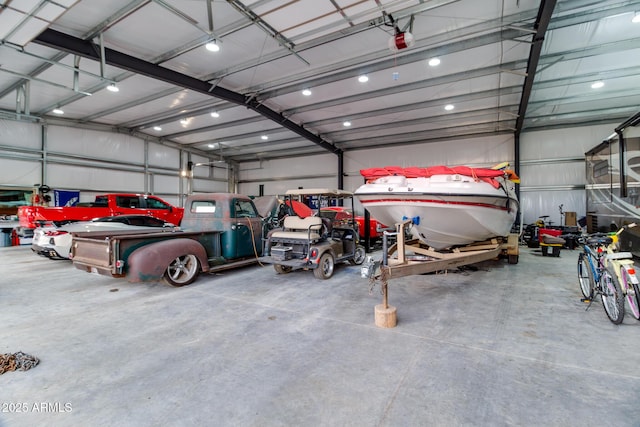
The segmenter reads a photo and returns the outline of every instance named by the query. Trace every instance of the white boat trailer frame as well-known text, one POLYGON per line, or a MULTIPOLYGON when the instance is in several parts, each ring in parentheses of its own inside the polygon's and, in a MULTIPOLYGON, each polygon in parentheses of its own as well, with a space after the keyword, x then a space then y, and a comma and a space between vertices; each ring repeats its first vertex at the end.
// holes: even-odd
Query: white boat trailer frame
POLYGON ((499 237, 446 251, 436 251, 420 243, 417 239, 405 240, 405 227, 412 222, 408 220, 404 222, 396 224, 396 233, 385 232, 383 243, 383 257, 381 261, 374 261, 370 258, 368 262, 361 267, 361 276, 375 282, 380 280, 383 297, 383 303, 375 307, 375 317, 376 325, 382 327, 395 327, 397 322, 396 317, 396 308, 388 305, 388 280, 411 275, 418 275, 476 263, 501 257, 506 255, 509 264, 517 264, 519 256, 519 236, 511 233, 507 238, 499 237), (388 236, 396 235, 397 240, 395 244, 388 246, 388 236))

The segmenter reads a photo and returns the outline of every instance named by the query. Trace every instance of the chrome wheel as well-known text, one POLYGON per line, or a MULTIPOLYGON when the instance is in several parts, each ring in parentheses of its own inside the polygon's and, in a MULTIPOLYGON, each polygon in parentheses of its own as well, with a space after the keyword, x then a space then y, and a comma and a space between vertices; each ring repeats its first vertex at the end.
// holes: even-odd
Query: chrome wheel
POLYGON ((169 285, 178 287, 187 285, 193 282, 197 278, 199 271, 199 263, 197 257, 191 253, 186 255, 183 255, 176 258, 170 263, 165 272, 163 279, 169 285))

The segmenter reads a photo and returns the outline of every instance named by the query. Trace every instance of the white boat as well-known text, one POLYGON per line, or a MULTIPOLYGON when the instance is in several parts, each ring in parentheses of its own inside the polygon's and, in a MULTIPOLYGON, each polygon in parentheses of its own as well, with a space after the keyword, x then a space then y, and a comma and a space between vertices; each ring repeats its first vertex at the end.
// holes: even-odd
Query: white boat
POLYGON ((515 191, 515 183, 520 181, 513 172, 509 171, 462 166, 448 167, 443 165, 425 168, 402 168, 396 167, 374 168, 361 170, 361 174, 367 179, 367 183, 356 189, 355 194, 361 203, 378 221, 390 225, 412 219, 411 234, 433 249, 439 250, 508 235, 515 220, 519 205, 515 191))

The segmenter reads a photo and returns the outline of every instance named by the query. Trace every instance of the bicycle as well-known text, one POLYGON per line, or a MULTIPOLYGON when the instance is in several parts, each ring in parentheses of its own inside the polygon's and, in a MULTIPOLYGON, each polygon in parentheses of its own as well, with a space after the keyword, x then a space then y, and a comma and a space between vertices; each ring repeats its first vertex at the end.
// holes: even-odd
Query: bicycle
POLYGON ((621 227, 616 233, 611 236, 613 241, 607 248, 607 253, 606 262, 612 266, 615 273, 614 279, 618 280, 632 314, 635 319, 640 320, 640 295, 639 282, 635 272, 635 267, 633 259, 633 255, 629 252, 616 252, 618 244, 619 235, 623 232, 625 228, 631 228, 636 226, 635 222, 621 227))
POLYGON ((624 304, 624 295, 613 266, 607 263, 608 252, 607 247, 613 243, 613 238, 605 234, 599 233, 583 237, 579 239, 584 251, 579 254, 577 267, 580 286, 583 296, 582 301, 589 302, 587 309, 591 307, 596 295, 600 295, 603 306, 610 321, 615 324, 621 324, 625 315, 624 304))

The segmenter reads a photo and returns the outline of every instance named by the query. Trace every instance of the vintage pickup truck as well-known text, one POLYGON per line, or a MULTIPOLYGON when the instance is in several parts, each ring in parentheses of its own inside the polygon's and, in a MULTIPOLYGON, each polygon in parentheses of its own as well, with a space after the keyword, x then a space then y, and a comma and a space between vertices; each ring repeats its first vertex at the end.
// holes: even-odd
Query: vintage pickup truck
POLYGON ((52 222, 58 225, 70 222, 90 220, 94 218, 128 214, 146 214, 179 226, 183 215, 183 208, 173 206, 167 202, 156 196, 139 194, 119 193, 113 194, 96 195, 94 202, 88 203, 82 206, 62 207, 32 206, 22 206, 18 208, 19 228, 18 232, 22 236, 32 235, 33 230, 38 226, 38 222, 52 222))
POLYGON ((156 281, 162 279, 171 286, 183 286, 192 283, 200 274, 255 263, 262 251, 263 226, 269 223, 261 217, 252 200, 247 196, 229 193, 191 194, 186 201, 180 230, 164 230, 157 232, 132 233, 106 232, 78 233, 74 235, 71 251, 71 258, 75 267, 89 272, 116 277, 127 277, 129 282, 156 281))

